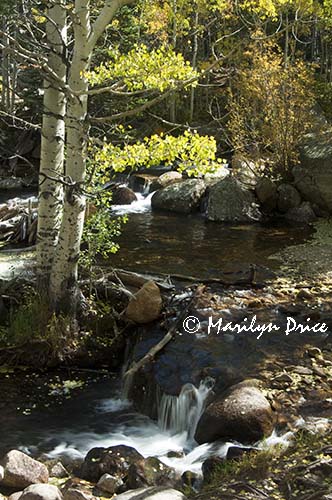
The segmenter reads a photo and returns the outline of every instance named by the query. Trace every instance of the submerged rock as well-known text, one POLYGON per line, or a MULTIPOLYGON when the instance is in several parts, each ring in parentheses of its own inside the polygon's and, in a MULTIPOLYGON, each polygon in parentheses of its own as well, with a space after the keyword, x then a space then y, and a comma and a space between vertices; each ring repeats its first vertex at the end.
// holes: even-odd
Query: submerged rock
POLYGON ((213 441, 231 439, 245 443, 253 443, 262 439, 270 435, 273 431, 275 420, 274 414, 269 402, 258 388, 255 381, 248 380, 235 385, 215 399, 214 401, 207 406, 198 424, 195 436, 196 441, 200 444, 213 441))
POLYGON ((180 213, 188 214, 199 209, 200 202, 206 190, 206 185, 203 180, 195 179, 191 179, 173 184, 156 192, 152 197, 151 203, 153 209, 157 209, 180 213))
POLYGON ((126 309, 126 317, 132 321, 139 324, 144 324, 149 323, 155 320, 160 316, 162 305, 162 300, 159 287, 152 281, 147 281, 141 288, 131 299, 126 309))
POLYGON ((13 450, 6 454, 3 461, 4 473, 4 477, 2 481, 3 485, 13 488, 21 489, 36 483, 48 483, 49 475, 47 467, 42 463, 35 460, 18 450, 13 450))
POLYGON ((142 488, 128 491, 117 496, 116 497, 117 500, 187 500, 187 497, 182 493, 174 489, 165 487, 150 487, 148 488, 142 488))
POLYGON ((251 222, 260 220, 261 216, 254 194, 243 186, 239 181, 232 177, 229 176, 214 185, 210 189, 207 211, 207 218, 212 221, 223 222, 228 222, 232 223, 237 222, 251 222))

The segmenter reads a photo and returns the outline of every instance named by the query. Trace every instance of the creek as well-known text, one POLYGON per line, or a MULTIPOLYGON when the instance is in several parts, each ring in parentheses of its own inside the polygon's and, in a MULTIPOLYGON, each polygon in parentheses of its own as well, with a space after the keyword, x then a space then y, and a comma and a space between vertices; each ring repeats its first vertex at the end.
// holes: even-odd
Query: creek
MULTIPOLYGON (((202 462, 211 454, 225 456, 230 443, 218 443, 198 445, 193 439, 195 429, 211 387, 211 379, 204 380, 196 387, 192 384, 184 383, 179 396, 163 395, 157 403, 158 411, 158 422, 137 413, 126 399, 122 397, 120 380, 106 377, 67 397, 65 393, 61 404, 53 404, 53 398, 48 396, 34 404, 33 385, 26 398, 27 411, 17 401, 6 409, 6 396, 3 401, 4 411, 0 415, 1 453, 11 448, 20 448, 37 456, 44 452, 50 457, 69 455, 74 457, 83 456, 94 446, 112 446, 123 444, 134 447, 146 457, 157 456, 165 463, 182 472, 189 470, 200 473, 202 462)), ((202 277, 217 277, 219 272, 230 266, 236 267, 245 263, 262 265, 277 271, 281 263, 273 257, 275 253, 288 246, 303 243, 311 236, 312 230, 276 221, 267 225, 258 224, 229 226, 205 222, 200 215, 184 216, 166 213, 152 213, 150 209, 150 197, 139 196, 138 201, 129 206, 113 207, 114 214, 130 214, 119 241, 120 251, 112 258, 111 265, 137 271, 187 274, 202 277)), ((26 269, 33 259, 32 252, 18 252, 2 251, 0 255, 0 278, 5 279, 26 269)), ((289 436, 278 437, 274 434, 259 446, 265 446, 278 441, 286 443, 289 436)), ((10 382, 1 381, 2 395, 10 390, 10 382)))

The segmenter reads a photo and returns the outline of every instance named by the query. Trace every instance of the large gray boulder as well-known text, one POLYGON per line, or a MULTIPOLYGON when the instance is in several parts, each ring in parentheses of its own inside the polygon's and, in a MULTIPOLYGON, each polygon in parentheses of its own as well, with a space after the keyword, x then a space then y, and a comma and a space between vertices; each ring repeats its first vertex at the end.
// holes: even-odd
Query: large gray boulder
POLYGON ((114 500, 187 500, 187 497, 182 493, 178 491, 171 488, 159 487, 151 487, 147 488, 143 488, 132 490, 126 492, 116 496, 114 500))
POLYGON ((294 184, 305 200, 317 205, 322 209, 330 213, 332 212, 332 132, 322 134, 311 134, 307 136, 300 150, 300 164, 293 169, 294 184))
POLYGON ((210 188, 207 212, 207 218, 212 221, 224 222, 228 222, 232 223, 237 222, 251 222, 260 220, 261 216, 254 194, 243 186, 239 181, 234 178, 229 176, 214 185, 210 188))
POLYGON ((290 184, 283 183, 278 188, 278 199, 277 203, 279 212, 285 213, 292 209, 300 206, 301 202, 301 196, 296 188, 290 184))
POLYGON ((3 485, 19 490, 36 483, 47 483, 49 478, 48 468, 40 462, 35 460, 18 450, 13 450, 8 453, 5 456, 2 463, 4 468, 4 476, 2 482, 3 485))
POLYGON ((24 490, 18 500, 61 500, 63 499, 62 495, 60 491, 56 486, 48 484, 35 484, 28 487, 24 490))
POLYGON ((269 402, 258 387, 258 382, 254 380, 248 380, 232 386, 229 390, 222 394, 207 406, 198 424, 195 436, 196 441, 200 444, 207 442, 213 442, 217 440, 227 440, 231 439, 245 443, 254 443, 270 435, 273 431, 275 420, 274 414, 269 402))
POLYGON ((151 202, 153 209, 157 209, 180 213, 188 214, 195 211, 199 208, 201 200, 206 190, 206 185, 204 181, 199 179, 192 179, 173 184, 156 192, 153 196, 151 202))

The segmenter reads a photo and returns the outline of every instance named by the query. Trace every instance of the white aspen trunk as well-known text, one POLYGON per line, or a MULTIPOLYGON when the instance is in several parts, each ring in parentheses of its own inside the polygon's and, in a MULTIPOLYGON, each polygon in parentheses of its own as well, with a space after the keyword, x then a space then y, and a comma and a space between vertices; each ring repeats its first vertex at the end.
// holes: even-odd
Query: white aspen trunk
MULTIPOLYGON (((48 290, 49 279, 58 239, 61 220, 63 199, 63 190, 61 182, 56 181, 63 178, 64 168, 65 127, 66 99, 64 94, 59 88, 59 84, 48 78, 44 83, 44 106, 42 128, 41 151, 39 186, 39 200, 37 246, 37 265, 39 286, 40 290, 44 292, 48 290)), ((46 27, 46 32, 49 49, 48 64, 60 80, 65 84, 67 68, 65 63, 66 23, 66 11, 64 7, 65 0, 53 0, 48 9, 48 19, 46 27)))
POLYGON ((68 82, 70 89, 79 95, 68 100, 66 122, 67 135, 66 144, 67 155, 65 172, 66 177, 72 186, 65 186, 64 206, 59 240, 51 274, 50 291, 54 307, 63 309, 64 303, 69 311, 75 308, 78 261, 85 214, 85 197, 82 192, 86 174, 86 156, 87 132, 86 128, 87 110, 87 99, 88 83, 84 75, 89 68, 91 56, 91 51, 88 41, 91 33, 90 20, 89 0, 76 0, 74 14, 75 18, 74 23, 75 42, 70 72, 68 82))
POLYGON ((69 99, 67 108, 66 125, 67 134, 66 139, 67 154, 65 171, 66 177, 71 185, 65 187, 64 206, 62 220, 57 248, 53 263, 50 282, 50 294, 54 310, 61 310, 74 316, 76 312, 78 293, 77 281, 78 277, 78 263, 82 233, 83 231, 86 202, 83 190, 86 176, 86 152, 88 136, 87 111, 88 97, 88 83, 84 74, 89 68, 94 47, 102 34, 120 6, 130 3, 134 0, 107 0, 92 28, 90 21, 90 0, 75 0, 74 17, 74 34, 75 40, 71 68, 68 83, 69 87, 76 96, 69 99))

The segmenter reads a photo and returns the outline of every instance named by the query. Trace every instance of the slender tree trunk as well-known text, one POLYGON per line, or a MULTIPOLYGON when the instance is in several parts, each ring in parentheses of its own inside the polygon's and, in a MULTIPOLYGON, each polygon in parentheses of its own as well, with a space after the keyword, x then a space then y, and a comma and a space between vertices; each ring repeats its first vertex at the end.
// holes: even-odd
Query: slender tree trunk
MULTIPOLYGON (((192 66, 195 70, 197 66, 198 44, 198 31, 199 15, 197 11, 195 15, 195 19, 194 30, 195 30, 193 47, 192 66)), ((195 105, 195 88, 193 85, 191 88, 190 107, 190 111, 189 120, 190 124, 193 121, 195 105)))
MULTIPOLYGON (((1 69, 2 77, 2 106, 6 111, 10 112, 10 67, 8 50, 9 46, 9 39, 7 35, 3 35, 3 39, 4 43, 3 44, 5 48, 2 51, 2 71, 1 69)), ((8 23, 5 19, 3 22, 3 32, 6 33, 9 29, 8 23)))
MULTIPOLYGON (((44 83, 44 110, 42 128, 41 153, 39 184, 39 201, 37 247, 37 263, 39 287, 42 292, 48 291, 49 279, 58 239, 62 213, 63 195, 63 189, 60 181, 63 177, 64 166, 65 127, 66 99, 64 94, 59 88, 58 82, 47 79, 44 83)), ((49 47, 48 65, 65 85, 66 81, 65 47, 66 39, 66 12, 64 8, 64 0, 53 0, 48 9, 49 20, 46 27, 47 40, 49 47)))
POLYGON ((79 253, 84 222, 85 206, 85 197, 83 191, 86 173, 87 116, 87 99, 88 83, 84 75, 90 66, 91 51, 88 41, 91 33, 90 20, 89 0, 76 0, 75 5, 76 22, 74 21, 75 42, 72 62, 68 82, 70 89, 79 95, 69 99, 67 107, 66 127, 67 131, 67 153, 65 173, 70 185, 65 187, 64 207, 59 239, 51 275, 51 292, 54 305, 63 309, 64 302, 71 313, 76 306, 76 291, 79 253))
MULTIPOLYGON (((176 50, 177 40, 177 0, 173 0, 173 26, 172 45, 174 50, 176 50)), ((176 122, 176 96, 174 93, 170 98, 170 121, 174 123, 176 122)))
POLYGON ((122 6, 133 2, 135 0, 106 0, 104 5, 91 30, 90 19, 90 0, 75 0, 73 15, 74 43, 72 60, 68 81, 68 86, 72 95, 68 100, 66 119, 66 150, 67 154, 65 168, 66 183, 64 189, 64 195, 62 219, 51 271, 49 292, 52 306, 55 310, 62 310, 75 318, 78 294, 78 263, 84 220, 86 202, 84 192, 86 172, 86 152, 88 137, 87 106, 88 102, 88 84, 85 74, 89 68, 93 51, 98 40, 117 11, 122 6))

